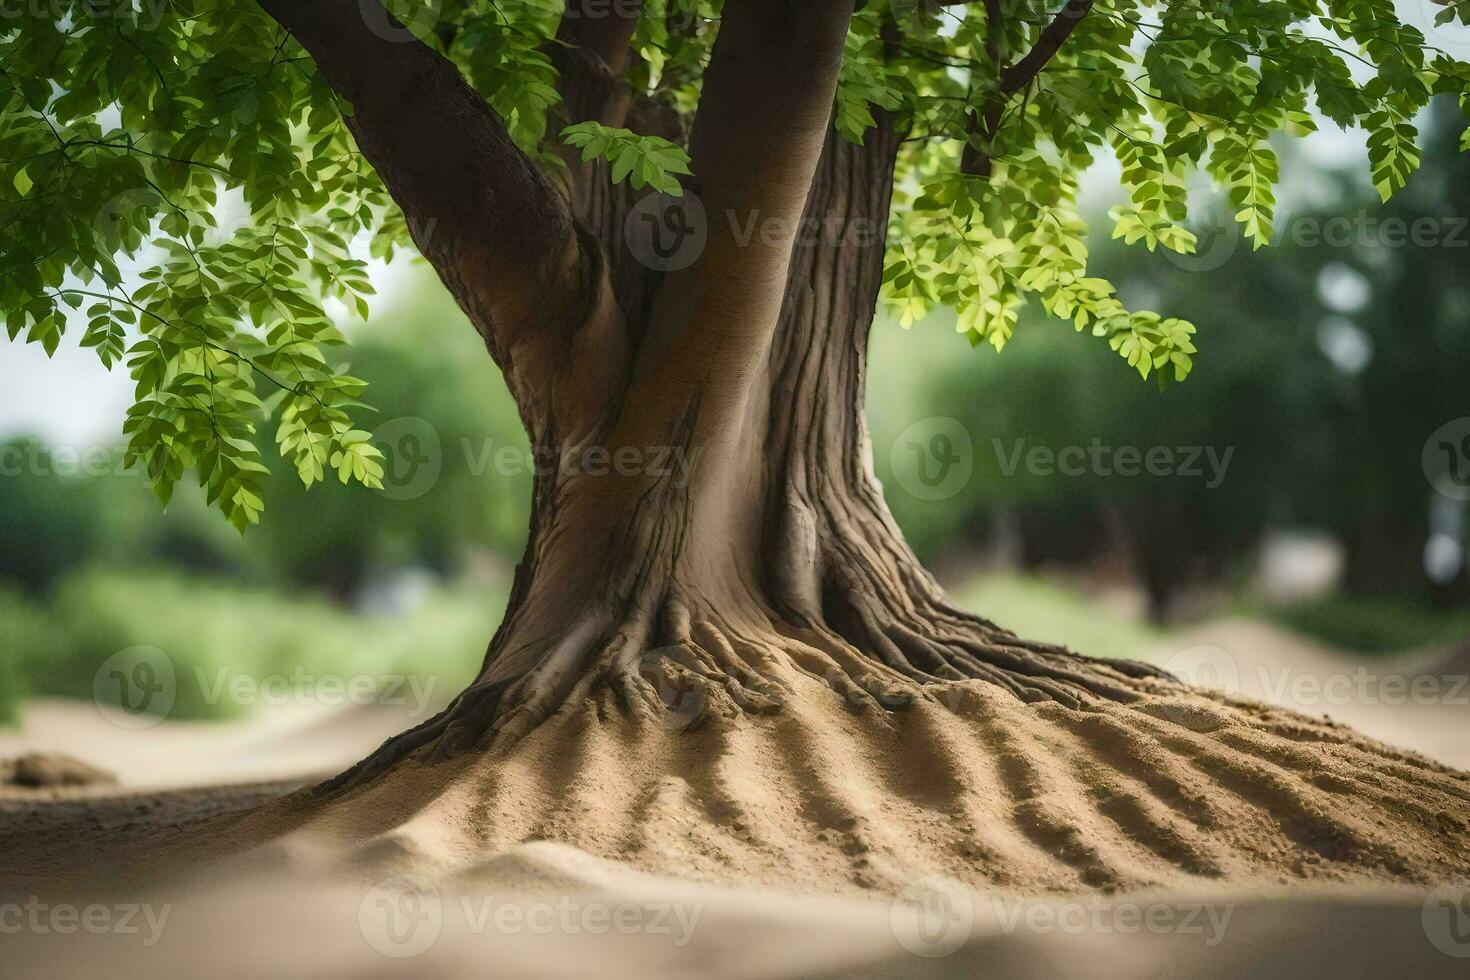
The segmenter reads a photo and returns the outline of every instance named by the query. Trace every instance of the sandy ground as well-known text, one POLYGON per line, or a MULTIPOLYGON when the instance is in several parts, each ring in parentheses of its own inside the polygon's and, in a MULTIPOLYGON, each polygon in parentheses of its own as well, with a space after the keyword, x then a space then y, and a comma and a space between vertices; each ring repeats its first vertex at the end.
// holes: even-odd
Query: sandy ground
POLYGON ((1441 650, 1392 658, 1355 656, 1314 642, 1261 621, 1233 618, 1206 623, 1146 657, 1191 682, 1316 717, 1328 717, 1391 745, 1412 750, 1450 766, 1470 771, 1470 659, 1446 658, 1441 650))
MULTIPOLYGON (((1105 897, 1039 897, 1025 889, 970 888, 918 862, 902 888, 837 894, 721 884, 669 871, 655 874, 563 844, 532 839, 447 868, 414 853, 363 865, 358 874, 317 875, 299 861, 284 873, 241 872, 202 890, 115 888, 106 880, 63 880, 26 855, 62 854, 81 826, 120 850, 155 844, 162 826, 249 810, 357 759, 409 721, 394 708, 357 708, 338 714, 295 713, 221 725, 164 724, 141 731, 120 731, 89 705, 42 701, 28 707, 21 730, 0 736, 0 758, 31 751, 67 752, 117 774, 120 788, 0 791, 0 974, 9 977, 470 977, 664 976, 691 977, 949 976, 1026 977, 1463 977, 1470 974, 1470 889, 1361 885, 1188 884, 1169 889, 1127 889, 1105 897)), ((1470 768, 1470 708, 1455 702, 1449 677, 1434 697, 1399 696, 1391 675, 1255 622, 1210 623, 1153 658, 1200 682, 1356 726, 1374 737, 1451 765, 1470 768)))
MULTIPOLYGON (((402 878, 360 886, 283 887, 245 884, 211 892, 206 899, 144 901, 128 926, 61 935, 42 926, 6 942, 6 977, 196 978, 437 978, 698 977, 702 978, 983 977, 998 980, 1180 978, 1416 977, 1431 980, 1465 976, 1470 946, 1450 929, 1449 911, 1417 894, 1386 890, 1200 891, 1139 894, 1109 899, 1027 901, 1010 895, 973 893, 941 882, 919 884, 894 900, 825 899, 695 884, 641 874, 552 843, 513 847, 483 871, 496 887, 402 878)), ((79 916, 96 909, 99 922, 120 924, 132 905, 81 905, 79 916)), ((67 906, 52 904, 35 913, 44 924, 67 906)))
POLYGON ((360 705, 343 708, 302 707, 278 708, 247 718, 225 722, 163 722, 152 727, 133 730, 120 729, 89 702, 39 698, 24 705, 20 727, 0 730, 0 760, 32 752, 63 753, 112 773, 123 787, 139 790, 162 790, 278 780, 306 780, 332 774, 367 754, 387 738, 422 720, 405 706, 360 705))

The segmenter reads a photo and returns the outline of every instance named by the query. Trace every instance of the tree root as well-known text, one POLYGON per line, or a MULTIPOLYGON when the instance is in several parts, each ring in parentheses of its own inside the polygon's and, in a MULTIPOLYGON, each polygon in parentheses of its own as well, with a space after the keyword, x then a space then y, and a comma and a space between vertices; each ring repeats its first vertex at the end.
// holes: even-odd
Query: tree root
POLYGON ((842 697, 852 711, 894 712, 923 700, 954 708, 963 703, 967 684, 978 681, 1000 688, 1024 703, 1052 702, 1077 710, 1097 701, 1129 704, 1179 682, 1158 669, 1132 661, 1097 661, 1054 645, 1028 641, 946 604, 896 608, 870 592, 848 592, 832 625, 793 624, 776 617, 744 617, 738 621, 699 611, 680 596, 670 596, 657 607, 658 615, 635 615, 609 632, 595 618, 579 623, 543 651, 533 669, 513 678, 483 677, 434 718, 386 742, 375 754, 317 789, 329 795, 358 785, 412 755, 429 765, 473 751, 506 751, 565 706, 583 703, 605 687, 613 692, 621 709, 638 721, 680 730, 698 728, 711 714, 760 716, 781 713, 793 695, 793 674, 818 679, 842 697))

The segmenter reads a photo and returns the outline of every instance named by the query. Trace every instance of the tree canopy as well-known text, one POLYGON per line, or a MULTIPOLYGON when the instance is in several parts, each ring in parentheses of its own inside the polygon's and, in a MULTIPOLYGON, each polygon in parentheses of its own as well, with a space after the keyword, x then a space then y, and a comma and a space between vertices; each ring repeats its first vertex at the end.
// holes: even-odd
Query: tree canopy
MULTIPOLYGON (((412 247, 410 228, 343 122, 354 111, 286 30, 254 0, 27 0, 0 11, 0 305, 9 334, 54 351, 68 325, 84 321, 82 341, 107 366, 124 362, 137 386, 125 426, 130 453, 165 502, 188 469, 239 530, 260 520, 266 464, 251 436, 273 424, 281 456, 308 486, 329 475, 376 486, 383 459, 355 418, 365 385, 326 349, 344 342, 336 321, 368 312, 369 259, 412 247)), ((1470 66, 1437 49, 1386 0, 1232 0, 1228 3, 1055 0, 860 0, 848 40, 832 118, 843 138, 862 142, 878 111, 894 114, 904 131, 882 296, 905 325, 944 305, 973 343, 1004 347, 1027 300, 1103 339, 1144 378, 1182 381, 1193 368, 1193 325, 1154 311, 1126 309, 1107 280, 1091 274, 1078 196, 1080 175, 1109 154, 1119 160, 1128 202, 1112 211, 1113 235, 1131 244, 1190 252, 1185 178, 1200 169, 1228 194, 1236 218, 1256 247, 1270 241, 1278 163, 1272 140, 1309 133, 1318 118, 1366 131, 1373 181, 1384 200, 1402 187, 1419 161, 1415 117, 1439 93, 1470 107, 1470 66)), ((655 135, 565 117, 554 55, 567 17, 637 16, 627 77, 632 93, 686 120, 694 110, 722 10, 719 0, 465 0, 389 5, 361 0, 357 8, 376 35, 406 45, 426 45, 448 57, 489 104, 522 152, 555 178, 577 156, 609 160, 613 179, 679 196, 690 165, 678 127, 655 135)), ((1438 18, 1470 25, 1470 0, 1454 0, 1438 18)))

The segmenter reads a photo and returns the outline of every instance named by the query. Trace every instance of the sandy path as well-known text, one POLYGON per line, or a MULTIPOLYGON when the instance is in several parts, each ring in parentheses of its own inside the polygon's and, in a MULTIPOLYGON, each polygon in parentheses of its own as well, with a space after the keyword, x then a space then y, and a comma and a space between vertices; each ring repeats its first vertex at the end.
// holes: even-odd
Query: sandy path
POLYGON ((366 705, 343 708, 300 707, 276 708, 237 720, 221 722, 165 722, 143 729, 118 728, 90 703, 55 699, 41 699, 25 703, 20 727, 0 730, 0 760, 30 752, 57 752, 67 754, 114 774, 121 785, 145 791, 197 786, 218 786, 268 780, 305 779, 332 774, 362 757, 392 735, 421 720, 404 707, 366 705))
MULTIPOLYGON (((119 774, 122 790, 0 791, 0 932, 5 933, 4 977, 291 977, 485 976, 534 977, 599 976, 805 977, 838 976, 1136 977, 1465 976, 1470 962, 1470 891, 1433 892, 1362 885, 1180 887, 1074 899, 1026 900, 1019 890, 974 890, 917 869, 894 898, 799 894, 769 888, 729 887, 680 873, 678 861, 658 874, 548 841, 500 845, 446 861, 457 838, 474 830, 435 815, 433 807, 379 835, 365 835, 364 863, 314 875, 308 847, 290 849, 286 872, 189 895, 169 892, 118 897, 103 879, 68 877, 64 895, 57 892, 59 869, 95 867, 99 840, 118 851, 148 847, 169 824, 242 812, 356 759, 406 722, 388 709, 358 709, 338 715, 297 714, 215 726, 166 723, 140 732, 120 732, 90 706, 47 701, 30 706, 22 731, 0 736, 0 757, 33 750, 66 751, 119 774), (129 905, 140 930, 65 928, 66 914, 117 915, 129 905), (596 923, 625 912, 637 928, 624 932, 596 923)), ((1391 704, 1381 698, 1326 704, 1301 677, 1327 682, 1360 665, 1257 623, 1226 621, 1205 626, 1156 659, 1186 656, 1224 673, 1224 687, 1360 726, 1369 734, 1453 764, 1470 764, 1466 735, 1470 714, 1448 703, 1391 704)), ((568 798, 628 795, 635 770, 561 769, 554 760, 518 774, 528 795, 555 790, 559 779, 568 798)), ((806 787, 881 828, 886 814, 849 794, 850 777, 806 787)), ((694 820, 674 782, 643 802, 645 821, 694 820)), ((690 826, 704 841, 737 848, 741 835, 707 813, 708 825, 690 826)), ((899 788, 917 779, 933 791, 932 775, 894 772, 884 777, 899 788)), ((576 744, 583 754, 620 752, 615 741, 576 744)), ((788 806, 778 792, 763 803, 773 814, 788 806)), ((979 836, 987 840, 1016 831, 995 825, 979 836)), ((682 867, 694 871, 700 854, 686 850, 682 867)), ((517 820, 513 807, 489 823, 517 820)), ((487 827, 498 840, 513 829, 487 827)))

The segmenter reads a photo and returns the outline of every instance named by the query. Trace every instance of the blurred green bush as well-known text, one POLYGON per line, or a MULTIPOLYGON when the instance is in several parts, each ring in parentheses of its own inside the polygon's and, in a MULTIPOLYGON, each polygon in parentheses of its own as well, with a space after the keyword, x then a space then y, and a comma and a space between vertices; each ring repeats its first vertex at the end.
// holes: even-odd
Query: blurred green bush
POLYGON ((14 588, 0 582, 0 723, 15 721, 15 710, 21 698, 36 688, 35 679, 29 676, 32 670, 43 665, 66 662, 72 657, 69 649, 70 635, 44 604, 14 588))
MULTIPOLYGON (((313 679, 391 680, 411 675, 440 699, 450 698, 473 678, 501 615, 505 583, 461 583, 452 588, 428 590, 416 607, 392 616, 353 611, 315 595, 288 596, 276 591, 206 580, 166 568, 153 571, 84 570, 61 582, 51 603, 44 604, 13 590, 0 591, 0 704, 12 709, 20 695, 92 699, 97 672, 116 655, 140 646, 162 652, 175 672, 175 691, 169 718, 210 719, 237 715, 250 707, 220 693, 237 678, 289 677, 289 690, 312 690, 313 679)), ((132 664, 112 662, 126 673, 132 664)))
POLYGON ((1442 649, 1464 642, 1470 635, 1470 609, 1460 608, 1444 609, 1411 599, 1383 597, 1357 597, 1340 594, 1288 605, 1259 607, 1257 612, 1292 630, 1338 648, 1371 654, 1395 654, 1410 650, 1442 649))

